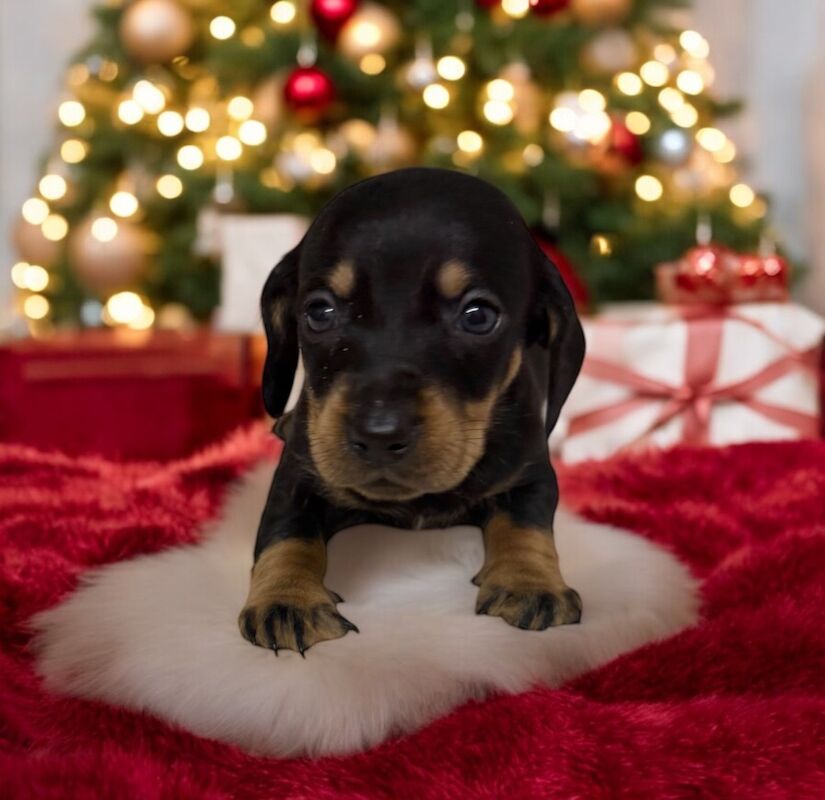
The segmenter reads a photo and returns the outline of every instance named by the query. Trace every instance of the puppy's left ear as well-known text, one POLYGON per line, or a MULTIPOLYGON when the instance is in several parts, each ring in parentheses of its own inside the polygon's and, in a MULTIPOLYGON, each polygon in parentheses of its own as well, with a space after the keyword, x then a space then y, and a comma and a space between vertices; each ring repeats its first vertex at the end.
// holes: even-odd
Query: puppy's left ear
POLYGON ((584 333, 578 318, 573 300, 557 268, 547 256, 535 244, 534 263, 534 276, 536 291, 535 307, 528 328, 528 343, 534 342, 549 349, 550 360, 545 425, 545 432, 548 437, 557 422, 562 407, 574 385, 584 359, 585 349, 584 333))
POLYGON ((261 312, 267 340, 267 354, 263 369, 262 388, 264 406, 268 414, 276 419, 282 416, 292 388, 298 359, 297 326, 295 308, 300 250, 300 244, 282 258, 271 272, 263 288, 261 299, 261 312))

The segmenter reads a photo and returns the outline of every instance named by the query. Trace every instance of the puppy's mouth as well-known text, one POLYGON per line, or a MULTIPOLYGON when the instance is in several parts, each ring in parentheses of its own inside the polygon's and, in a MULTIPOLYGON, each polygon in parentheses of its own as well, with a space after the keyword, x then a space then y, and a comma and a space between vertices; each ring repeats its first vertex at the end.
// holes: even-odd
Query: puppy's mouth
POLYGON ((424 493, 421 489, 401 482, 394 477, 380 475, 357 485, 347 487, 349 491, 364 499, 376 501, 389 501, 404 502, 415 498, 424 493))

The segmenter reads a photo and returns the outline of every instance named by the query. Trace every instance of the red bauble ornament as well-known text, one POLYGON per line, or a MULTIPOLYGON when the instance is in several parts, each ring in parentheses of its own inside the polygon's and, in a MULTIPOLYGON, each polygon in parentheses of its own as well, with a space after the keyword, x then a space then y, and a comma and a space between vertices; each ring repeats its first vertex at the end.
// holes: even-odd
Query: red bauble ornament
POLYGON ((584 311, 589 303, 589 293, 587 287, 578 274, 573 264, 561 250, 543 234, 539 232, 533 232, 534 239, 541 250, 556 267, 573 299, 578 310, 584 311))
POLYGON ((343 27, 356 10, 358 6, 358 0, 311 0, 310 11, 313 20, 320 33, 327 39, 331 41, 335 40, 343 27))
POLYGON ((570 5, 570 0, 530 0, 531 12, 539 16, 550 16, 563 10, 570 5))
POLYGON ((609 151, 619 156, 629 165, 635 165, 640 163, 643 159, 644 153, 638 136, 630 131, 624 123, 618 119, 614 119, 609 134, 609 151))
POLYGON ((334 100, 336 95, 335 87, 330 77, 316 66, 310 67, 298 67, 288 76, 284 85, 284 99, 288 107, 298 115, 308 119, 316 119, 323 115, 334 100))
POLYGON ((688 250, 679 265, 676 277, 676 283, 679 288, 694 291, 705 289, 721 290, 727 287, 732 277, 738 270, 738 262, 740 257, 734 252, 725 247, 717 245, 698 245, 688 250))

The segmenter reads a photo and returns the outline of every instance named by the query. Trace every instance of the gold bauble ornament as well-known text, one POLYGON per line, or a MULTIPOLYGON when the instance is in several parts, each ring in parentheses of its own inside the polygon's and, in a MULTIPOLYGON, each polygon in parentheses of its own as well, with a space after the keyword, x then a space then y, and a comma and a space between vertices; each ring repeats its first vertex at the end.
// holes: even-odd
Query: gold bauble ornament
POLYGON ((620 23, 627 15, 631 9, 633 0, 571 0, 571 11, 577 20, 587 25, 604 26, 620 23))
POLYGON ((55 264, 61 253, 62 243, 49 240, 44 236, 40 225, 31 224, 21 217, 16 224, 12 232, 13 243, 16 251, 22 260, 45 267, 49 267, 55 264))
POLYGON ((284 75, 278 74, 266 78, 256 85, 251 97, 254 107, 253 117, 265 124, 271 133, 280 122, 283 116, 283 93, 284 75))
POLYGON ((116 229, 113 237, 109 238, 112 232, 111 225, 101 234, 99 223, 101 219, 114 221, 110 218, 93 213, 75 227, 70 237, 69 245, 70 263, 73 272, 81 283, 90 290, 102 295, 133 285, 146 271, 150 262, 151 237, 147 230, 139 224, 119 219, 115 223, 116 229))
POLYGON ((350 59, 357 60, 369 53, 384 53, 393 47, 400 37, 401 29, 397 16, 382 6, 369 2, 362 5, 349 19, 341 31, 337 44, 341 52, 350 59))
POLYGON ((398 123, 396 119, 388 116, 379 120, 374 137, 365 150, 364 157, 372 172, 377 173, 409 165, 415 161, 417 150, 416 141, 409 131, 398 123))
POLYGON ((514 110, 513 123, 519 133, 526 136, 535 133, 541 126, 544 120, 546 109, 546 99, 544 94, 532 79, 531 72, 528 66, 522 62, 514 62, 504 67, 499 74, 500 78, 506 80, 513 86, 514 92, 512 103, 514 110))
POLYGON ((144 64, 166 62, 185 53, 195 40, 195 27, 190 13, 175 0, 134 0, 123 13, 120 24, 120 34, 124 47, 131 57, 144 64))
POLYGON ((628 70, 634 67, 638 59, 638 54, 635 42, 628 32, 620 28, 616 28, 602 31, 582 49, 582 60, 587 69, 609 75, 628 70))

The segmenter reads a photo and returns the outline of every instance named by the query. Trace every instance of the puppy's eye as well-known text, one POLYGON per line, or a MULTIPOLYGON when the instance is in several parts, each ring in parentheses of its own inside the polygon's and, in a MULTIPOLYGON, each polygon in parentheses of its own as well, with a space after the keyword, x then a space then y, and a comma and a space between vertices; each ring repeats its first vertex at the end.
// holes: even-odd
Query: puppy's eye
POLYGON ((485 300, 475 299, 467 302, 460 311, 457 322, 460 329, 468 333, 478 335, 485 335, 491 333, 497 326, 499 319, 499 312, 494 306, 485 300))
POLYGON ((323 299, 315 299, 308 304, 305 308, 305 317, 309 328, 314 332, 323 332, 331 329, 337 324, 337 311, 330 301, 323 299))

